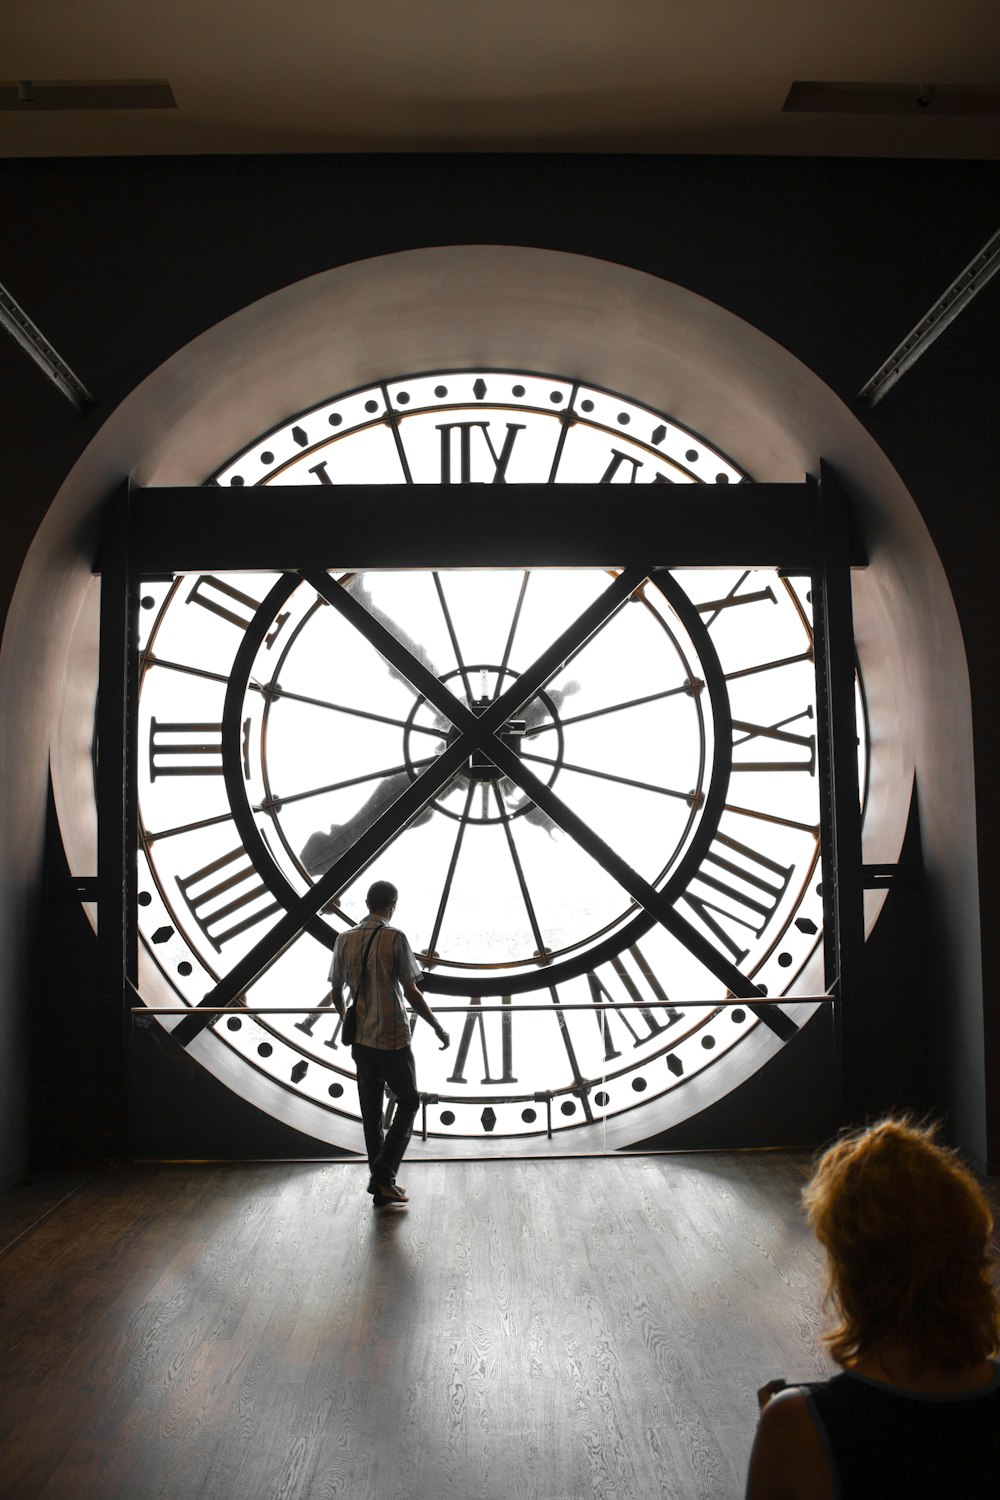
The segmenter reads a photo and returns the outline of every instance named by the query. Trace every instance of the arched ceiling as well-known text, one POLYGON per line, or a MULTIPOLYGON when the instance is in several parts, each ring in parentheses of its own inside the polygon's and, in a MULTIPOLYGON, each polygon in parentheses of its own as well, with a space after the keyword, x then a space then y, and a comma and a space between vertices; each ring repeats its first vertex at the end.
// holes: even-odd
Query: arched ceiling
POLYGON ((1000 6, 989 0, 757 0, 413 0, 388 0, 366 7, 353 0, 189 0, 90 0, 5 0, 1 25, 0 154, 7 157, 164 154, 407 151, 584 151, 987 158, 1000 155, 1000 117, 949 112, 944 90, 1000 89, 1000 6), (17 80, 95 80, 166 79, 176 100, 176 109, 51 109, 17 101, 17 80), (898 113, 784 112, 782 106, 794 81, 900 85, 898 113), (928 107, 917 107, 916 94, 925 83, 939 90, 928 107))

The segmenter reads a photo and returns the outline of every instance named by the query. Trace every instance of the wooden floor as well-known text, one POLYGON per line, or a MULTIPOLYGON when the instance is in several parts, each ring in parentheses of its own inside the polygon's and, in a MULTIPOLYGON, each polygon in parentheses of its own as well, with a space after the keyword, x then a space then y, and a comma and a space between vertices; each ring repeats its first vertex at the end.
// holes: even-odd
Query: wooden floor
POLYGON ((768 1153, 564 1161, 414 1163, 401 1176, 413 1198, 409 1209, 371 1213, 359 1164, 120 1168, 83 1182, 17 1190, 0 1201, 0 1477, 4 1500, 442 1500, 724 1499, 740 1496, 756 1418, 755 1389, 771 1376, 822 1377, 831 1367, 819 1348, 823 1265, 796 1212, 806 1158, 768 1153))

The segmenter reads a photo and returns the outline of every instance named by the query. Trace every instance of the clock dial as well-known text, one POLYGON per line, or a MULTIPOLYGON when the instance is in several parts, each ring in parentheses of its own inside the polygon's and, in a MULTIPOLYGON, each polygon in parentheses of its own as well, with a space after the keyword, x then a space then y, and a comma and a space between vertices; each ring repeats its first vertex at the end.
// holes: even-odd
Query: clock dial
MULTIPOLYGON (((416 814, 401 812, 381 853, 356 864, 324 913, 279 952, 245 994, 248 1005, 278 1013, 222 1017, 199 1049, 234 1088, 324 1140, 356 1147, 360 1129, 350 1052, 340 1044, 337 1014, 302 1016, 294 1007, 329 1007, 328 954, 338 932, 363 915, 367 884, 383 875, 401 887, 399 918, 422 962, 432 1004, 455 1006, 450 1053, 422 1052, 420 1082, 428 1097, 419 1126, 431 1150, 450 1140, 488 1151, 587 1147, 614 1121, 618 1139, 640 1139, 702 1107, 710 1070, 715 1098, 760 1066, 760 1033, 778 1028, 774 1006, 717 1004, 733 995, 780 997, 813 977, 822 924, 811 619, 807 586, 767 570, 692 570, 616 582, 616 570, 484 570, 187 576, 142 584, 139 817, 140 986, 147 999, 196 1005, 314 884, 450 749, 456 767, 416 814), (462 740, 463 721, 498 714, 494 755, 462 740), (560 636, 565 643, 552 670, 535 670, 560 636), (669 922, 646 903, 645 890, 669 903, 669 922)), ((580 383, 492 371, 456 371, 379 384, 335 398, 258 441, 214 476, 239 525, 239 489, 248 484, 327 486, 334 519, 338 484, 461 483, 477 487, 549 479, 558 506, 560 483, 741 484, 745 477, 706 444, 655 411, 580 383)), ((676 497, 662 489, 665 523, 676 497)))
MULTIPOLYGON (((503 742, 648 881, 661 886, 697 839, 715 760, 711 706, 694 647, 662 593, 654 587, 616 613, 499 731, 503 742)), ((459 733, 449 718, 305 583, 288 599, 286 643, 276 658, 265 645, 250 674, 268 673, 264 692, 248 691, 241 717, 247 734, 247 795, 290 880, 323 874, 459 733)), ((457 774, 409 825, 391 855, 424 965, 438 974, 528 976, 534 988, 540 966, 552 972, 633 917, 635 908, 616 881, 561 832, 551 816, 481 751, 473 749, 457 774)), ((545 571, 529 572, 370 574, 338 582, 460 702, 482 713, 609 584, 606 573, 545 571)), ((355 909, 371 876, 366 866, 341 894, 343 909, 355 909)), ((726 775, 727 755, 720 752, 716 783, 726 775)))

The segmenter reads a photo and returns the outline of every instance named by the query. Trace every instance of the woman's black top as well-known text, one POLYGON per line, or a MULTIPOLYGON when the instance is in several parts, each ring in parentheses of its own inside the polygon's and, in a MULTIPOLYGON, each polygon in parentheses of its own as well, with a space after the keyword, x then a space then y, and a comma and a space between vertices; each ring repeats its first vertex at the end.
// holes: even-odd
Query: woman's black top
POLYGON ((833 1475, 836 1500, 886 1500, 889 1496, 905 1500, 948 1500, 952 1497, 1000 1497, 1000 1363, 989 1386, 953 1395, 929 1395, 895 1387, 849 1372, 801 1388, 821 1434, 833 1475))

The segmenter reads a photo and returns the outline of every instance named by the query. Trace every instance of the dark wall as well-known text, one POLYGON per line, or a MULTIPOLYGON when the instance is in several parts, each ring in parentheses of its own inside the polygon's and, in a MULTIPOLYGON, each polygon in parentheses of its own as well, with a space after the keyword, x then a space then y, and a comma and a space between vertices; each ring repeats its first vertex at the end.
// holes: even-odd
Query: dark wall
MULTIPOLYGON (((357 259, 425 245, 501 242, 570 251, 616 261, 679 283, 757 326, 809 366, 847 401, 995 230, 1000 166, 991 163, 582 156, 309 157, 9 161, 0 165, 0 278, 92 392, 97 408, 81 419, 10 339, 0 339, 4 544, 0 566, 0 608, 5 610, 25 549, 60 481, 114 405, 180 346, 248 303, 301 278, 357 259)), ((990 851, 998 814, 995 771, 1000 745, 994 708, 993 653, 997 515, 992 377, 1000 325, 999 277, 873 413, 861 416, 917 500, 948 571, 967 643, 974 703, 985 982, 990 1003, 1000 977, 1000 945, 993 932, 998 881, 990 851)), ((897 935, 884 940, 875 973, 888 979, 935 971, 918 895, 895 899, 897 935)), ((44 997, 49 955, 42 912, 35 979, 0 1000, 5 1068, 26 1068, 23 1010, 44 997)), ((892 1101, 922 1103, 936 1028, 948 1029, 947 993, 913 1000, 921 1019, 912 1066, 891 1089, 892 1101)), ((992 1139, 1000 1143, 1000 1016, 991 1002, 986 1016, 992 1139)), ((116 1107, 100 1121, 83 1091, 75 1128, 78 1143, 103 1153, 115 1134, 116 1107)), ((9 1177, 19 1154, 20 1113, 4 1122, 0 1173, 9 1177)), ((102 1057, 120 1056, 121 1039, 110 1021, 88 1036, 102 1057)), ((53 1066, 71 1088, 80 1076, 68 1034, 53 1066)))

